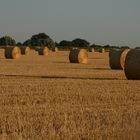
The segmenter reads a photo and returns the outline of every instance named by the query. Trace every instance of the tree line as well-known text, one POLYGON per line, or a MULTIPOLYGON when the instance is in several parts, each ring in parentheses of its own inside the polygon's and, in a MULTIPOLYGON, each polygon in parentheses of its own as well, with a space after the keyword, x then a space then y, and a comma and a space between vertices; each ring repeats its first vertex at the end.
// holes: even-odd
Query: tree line
POLYGON ((63 49, 70 49, 74 47, 77 48, 93 48, 98 49, 103 48, 107 49, 114 48, 123 48, 121 49, 129 48, 129 46, 113 46, 107 45, 101 46, 103 45, 91 44, 90 46, 90 42, 86 41, 88 40, 77 38, 71 41, 65 40, 60 41, 59 43, 54 41, 50 36, 44 33, 40 33, 38 34, 33 35, 30 39, 28 39, 24 42, 23 43, 19 42, 16 42, 13 38, 9 36, 5 36, 0 38, 0 46, 29 46, 32 48, 37 48, 35 47, 39 46, 43 47, 46 46, 51 49, 52 48, 57 47, 63 49))

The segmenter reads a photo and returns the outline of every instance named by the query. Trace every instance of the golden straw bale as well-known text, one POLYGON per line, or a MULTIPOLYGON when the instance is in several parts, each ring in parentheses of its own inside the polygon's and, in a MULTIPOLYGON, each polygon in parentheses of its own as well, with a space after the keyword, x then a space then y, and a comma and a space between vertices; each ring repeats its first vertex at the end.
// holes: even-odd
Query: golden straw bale
POLYGON ((24 55, 28 55, 30 52, 30 47, 26 46, 22 46, 20 47, 21 51, 21 54, 24 55))
POLYGON ((55 48, 52 48, 53 53, 54 52, 58 52, 58 48, 57 47, 53 47, 55 48))
POLYGON ((111 51, 110 49, 109 56, 109 62, 111 69, 123 69, 124 67, 125 60, 126 56, 129 51, 129 49, 123 50, 112 49, 111 51))
POLYGON ((19 47, 9 46, 10 47, 6 47, 5 50, 5 58, 12 59, 16 59, 20 57, 21 52, 19 47))
POLYGON ((39 47, 38 54, 41 55, 47 56, 49 53, 49 49, 46 47, 41 47, 40 49, 39 47))
POLYGON ((69 59, 71 63, 81 63, 86 64, 88 61, 88 54, 87 50, 83 49, 79 50, 80 49, 73 49, 75 50, 71 50, 69 55, 69 59))
POLYGON ((90 47, 88 50, 90 52, 95 52, 95 49, 90 47))
POLYGON ((105 53, 105 49, 104 48, 100 48, 102 49, 99 49, 100 54, 101 53, 105 53))
POLYGON ((128 79, 136 80, 140 80, 140 50, 138 49, 132 49, 134 50, 130 50, 127 55, 125 60, 124 71, 127 78, 128 79))

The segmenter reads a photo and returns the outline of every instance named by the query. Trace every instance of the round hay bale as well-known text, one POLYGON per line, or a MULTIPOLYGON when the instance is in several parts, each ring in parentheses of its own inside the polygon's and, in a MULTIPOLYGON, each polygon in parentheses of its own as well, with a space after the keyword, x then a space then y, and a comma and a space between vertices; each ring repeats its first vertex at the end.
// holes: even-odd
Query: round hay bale
POLYGON ((140 50, 138 49, 133 49, 135 50, 130 50, 127 55, 125 60, 124 71, 127 78, 127 79, 132 80, 140 80, 140 50))
POLYGON ((95 52, 94 48, 89 48, 88 51, 91 52, 95 52))
POLYGON ((123 69, 124 67, 124 65, 127 53, 129 52, 129 49, 123 50, 117 50, 113 49, 115 50, 110 50, 109 55, 109 62, 111 69, 123 69))
POLYGON ((69 55, 69 59, 71 63, 81 63, 86 64, 88 61, 88 52, 84 49, 78 50, 80 49, 73 49, 75 50, 71 50, 69 55))
POLYGON ((53 47, 55 48, 52 48, 53 53, 54 52, 58 52, 58 48, 57 47, 53 47))
POLYGON ((21 52, 19 47, 15 47, 11 46, 10 47, 6 47, 5 50, 5 58, 10 59, 16 59, 20 57, 21 52))
POLYGON ((28 55, 30 52, 30 47, 26 46, 21 46, 20 48, 22 56, 23 55, 28 55))
POLYGON ((49 49, 46 47, 41 47, 40 49, 39 47, 38 54, 41 55, 47 56, 49 53, 49 49))
POLYGON ((100 48, 102 49, 99 49, 100 54, 101 53, 105 53, 105 49, 104 48, 100 48))

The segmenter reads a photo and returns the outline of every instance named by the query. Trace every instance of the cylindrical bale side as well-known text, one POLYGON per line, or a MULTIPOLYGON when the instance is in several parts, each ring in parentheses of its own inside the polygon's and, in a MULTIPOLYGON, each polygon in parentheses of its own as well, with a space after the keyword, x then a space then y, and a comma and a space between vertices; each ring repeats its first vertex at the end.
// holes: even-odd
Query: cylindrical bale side
POLYGON ((38 53, 40 55, 42 55, 47 56, 49 53, 49 49, 46 47, 41 47, 43 48, 39 48, 38 53))
POLYGON ((140 80, 140 50, 136 49, 138 50, 135 49, 134 50, 130 50, 127 55, 125 60, 124 71, 127 78, 127 79, 132 80, 140 80))
POLYGON ((10 47, 6 47, 5 50, 5 58, 10 59, 16 59, 20 57, 21 52, 19 47, 15 47, 11 46, 10 47))
POLYGON ((71 50, 69 55, 69 59, 71 63, 81 63, 86 64, 88 61, 88 52, 84 49, 78 50, 80 49, 73 49, 75 50, 71 50))
POLYGON ((109 55, 109 62, 111 69, 123 69, 124 67, 125 59, 127 54, 129 50, 130 49, 125 49, 127 50, 110 50, 109 55))
POLYGON ((122 69, 120 62, 120 58, 122 51, 118 50, 112 50, 114 49, 110 50, 109 55, 109 60, 110 68, 113 69, 122 69))
POLYGON ((26 46, 21 46, 20 48, 22 56, 23 55, 28 55, 30 52, 30 47, 26 46))

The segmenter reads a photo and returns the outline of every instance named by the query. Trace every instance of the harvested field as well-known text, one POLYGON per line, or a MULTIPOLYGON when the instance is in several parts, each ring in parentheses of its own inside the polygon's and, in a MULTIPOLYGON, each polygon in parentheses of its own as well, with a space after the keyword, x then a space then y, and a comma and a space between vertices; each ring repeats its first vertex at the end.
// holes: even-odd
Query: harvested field
POLYGON ((2 48, 0 51, 0 139, 13 140, 68 140, 140 140, 140 81, 126 80, 123 70, 111 70, 109 66, 109 60, 108 53, 89 53, 89 60, 88 64, 74 64, 69 62, 69 52, 61 51, 55 52, 51 52, 47 57, 38 55, 35 51, 31 50, 30 54, 26 56, 22 56, 18 59, 15 60, 5 59, 3 53, 2 48))

